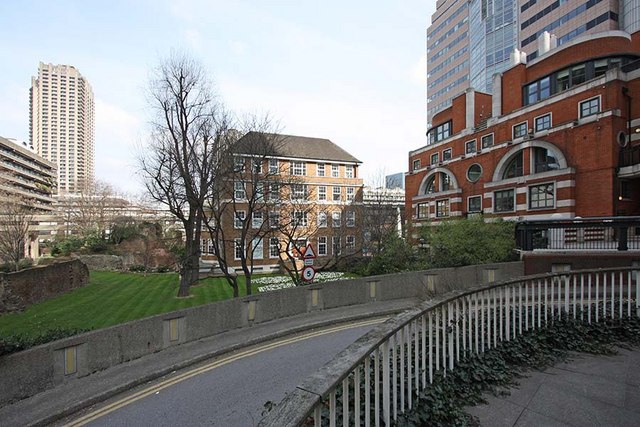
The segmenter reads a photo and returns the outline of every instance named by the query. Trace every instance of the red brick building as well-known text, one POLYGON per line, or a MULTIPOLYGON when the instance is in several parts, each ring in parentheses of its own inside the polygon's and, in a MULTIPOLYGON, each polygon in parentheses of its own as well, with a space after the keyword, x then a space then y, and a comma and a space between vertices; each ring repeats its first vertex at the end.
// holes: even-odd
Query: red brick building
POLYGON ((586 217, 640 214, 640 32, 630 35, 620 30, 582 37, 543 53, 529 63, 516 51, 513 56, 513 66, 501 74, 494 75, 494 94, 477 93, 470 89, 454 98, 452 106, 434 116, 433 125, 427 133, 428 144, 409 153, 409 171, 406 175, 406 209, 413 226, 419 226, 449 218, 480 214, 508 219, 536 219, 586 217))

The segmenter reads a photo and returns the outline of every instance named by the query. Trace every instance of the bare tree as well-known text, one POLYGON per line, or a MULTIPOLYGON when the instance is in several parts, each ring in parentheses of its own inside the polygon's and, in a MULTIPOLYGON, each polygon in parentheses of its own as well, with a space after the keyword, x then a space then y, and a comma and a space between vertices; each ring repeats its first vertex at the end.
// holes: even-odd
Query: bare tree
POLYGON ((199 279, 199 267, 200 245, 205 204, 218 178, 219 159, 232 132, 230 115, 217 99, 211 88, 202 66, 194 60, 183 55, 174 54, 162 62, 151 81, 149 91, 150 105, 156 114, 152 125, 151 140, 139 155, 139 164, 146 188, 153 200, 165 205, 181 223, 184 229, 185 253, 180 263, 180 284, 178 296, 189 296, 189 287, 199 279))
POLYGON ((4 262, 9 263, 14 267, 16 272, 19 268, 19 263, 25 256, 25 248, 28 243, 30 226, 33 220, 33 209, 23 200, 12 195, 7 194, 3 194, 0 198, 0 257, 4 262))
POLYGON ((91 235, 95 235, 105 239, 108 231, 112 227, 122 209, 129 202, 118 196, 111 185, 103 181, 97 180, 87 185, 83 185, 81 191, 77 194, 65 195, 60 198, 59 205, 60 214, 64 218, 65 226, 67 227, 66 234, 78 234, 85 237, 91 235))
POLYGON ((404 209, 403 191, 396 189, 389 189, 385 187, 385 177, 384 171, 379 171, 364 190, 362 210, 362 215, 361 213, 363 234, 366 240, 365 245, 367 252, 372 255, 376 255, 382 250, 384 241, 393 233, 397 234, 402 225, 404 209))

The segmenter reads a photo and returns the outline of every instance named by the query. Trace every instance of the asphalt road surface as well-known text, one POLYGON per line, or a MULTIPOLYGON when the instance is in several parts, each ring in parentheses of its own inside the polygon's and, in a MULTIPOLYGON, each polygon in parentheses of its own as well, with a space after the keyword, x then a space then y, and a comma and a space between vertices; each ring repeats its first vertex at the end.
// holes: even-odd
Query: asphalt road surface
POLYGON ((121 396, 101 406, 94 407, 82 417, 70 421, 70 425, 107 426, 240 426, 244 427, 256 425, 261 418, 266 401, 278 402, 300 382, 377 324, 359 322, 356 327, 351 326, 329 333, 322 334, 323 330, 316 331, 307 338, 299 336, 286 337, 284 346, 280 341, 254 347, 250 351, 236 353, 178 373, 140 388, 126 396, 121 396))

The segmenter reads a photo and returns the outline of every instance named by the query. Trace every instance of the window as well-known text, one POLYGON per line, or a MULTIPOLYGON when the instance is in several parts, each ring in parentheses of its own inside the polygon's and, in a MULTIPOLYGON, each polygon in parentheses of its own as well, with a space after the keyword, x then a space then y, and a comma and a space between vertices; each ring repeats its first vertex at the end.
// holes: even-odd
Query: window
POLYGON ((447 122, 432 128, 428 132, 428 144, 432 144, 445 139, 451 136, 451 121, 447 122))
POLYGON ((239 200, 246 199, 246 194, 243 182, 236 181, 234 184, 234 198, 235 200, 239 200))
POLYGON ((293 175, 302 176, 306 175, 306 164, 305 162, 297 161, 291 161, 290 170, 290 174, 293 175))
POLYGON ((256 174, 261 174, 262 172, 262 163, 260 159, 252 159, 252 163, 253 173, 256 174))
POLYGON ((245 167, 245 165, 244 158, 237 156, 235 157, 234 158, 234 172, 240 172, 244 171, 245 167))
POLYGON ((291 200, 297 200, 295 201, 305 200, 307 195, 307 190, 306 185, 302 184, 293 184, 291 187, 291 200))
POLYGON ((331 177, 338 178, 339 176, 339 165, 332 164, 331 167, 331 177))
POLYGON ((349 201, 353 201, 355 197, 355 188, 353 187, 347 187, 346 190, 346 200, 349 201))
POLYGON ((447 191, 452 188, 451 187, 451 179, 449 175, 443 172, 439 174, 440 176, 440 191, 447 191))
POLYGON ((277 228, 279 225, 279 220, 280 216, 279 212, 276 212, 272 211, 268 213, 269 222, 269 226, 272 228, 277 228))
POLYGON ((527 133, 527 127, 528 123, 526 121, 513 126, 513 139, 524 137, 527 133))
POLYGON ((345 249, 348 251, 354 251, 355 249, 355 236, 351 235, 347 235, 345 241, 345 249))
POLYGON ((525 105, 531 104, 547 98, 551 95, 551 77, 546 77, 526 86, 525 89, 525 105))
POLYGON ((321 236, 319 237, 318 238, 318 256, 326 256, 327 254, 327 237, 325 236, 321 236))
POLYGON ((264 221, 263 214, 263 212, 253 212, 252 217, 252 228, 261 228, 264 221))
POLYGON ((269 160, 269 173, 272 174, 278 174, 279 172, 279 168, 278 159, 272 159, 274 158, 270 159, 269 160))
POLYGON ((213 242, 212 239, 202 239, 201 244, 201 250, 202 254, 213 254, 214 252, 213 242))
POLYGON ((487 135, 482 136, 481 141, 482 150, 483 149, 488 148, 494 145, 494 134, 492 133, 487 135))
POLYGON ((439 153, 435 153, 431 155, 430 160, 430 164, 433 165, 437 165, 439 161, 439 153))
POLYGON ((467 209, 469 213, 481 212, 482 210, 482 196, 470 196, 472 197, 468 197, 468 207, 467 209))
POLYGON ((327 199, 327 190, 326 186, 319 186, 318 189, 318 200, 321 201, 326 201, 327 199))
POLYGON ((323 163, 318 163, 317 166, 317 176, 320 177, 324 177, 325 175, 325 164, 323 163))
POLYGON ((619 198, 622 199, 628 200, 632 199, 632 195, 630 181, 622 180, 620 181, 619 198))
POLYGON ((319 212, 317 216, 317 223, 318 227, 323 227, 321 228, 327 227, 327 216, 326 212, 319 212))
POLYGON ((333 250, 333 254, 336 255, 336 256, 341 254, 341 240, 340 236, 332 236, 332 242, 333 250))
POLYGON ((345 177, 348 178, 355 178, 355 170, 354 166, 350 165, 346 165, 345 168, 345 177))
POLYGON ((279 256, 280 251, 279 246, 279 242, 278 238, 271 237, 269 241, 269 257, 272 258, 278 258, 279 256))
POLYGON ((575 86, 579 84, 584 83, 586 80, 586 66, 585 64, 581 64, 571 68, 570 72, 571 76, 571 86, 575 86))
POLYGON ((477 150, 476 144, 476 140, 471 140, 473 141, 467 141, 465 144, 465 154, 472 154, 476 152, 477 150))
POLYGON ((242 228, 244 221, 246 217, 246 212, 244 211, 236 211, 234 217, 234 228, 242 228))
POLYGON ((239 260, 243 257, 244 253, 244 249, 243 244, 241 239, 234 239, 234 258, 235 260, 239 260))
POLYGON ((256 183, 255 192, 255 197, 257 201, 262 201, 264 198, 264 184, 262 183, 256 183))
POLYGON ((341 188, 339 187, 333 187, 333 201, 340 201, 341 199, 341 188))
POLYGON ((494 212, 513 212, 515 209, 515 190, 510 189, 508 190, 502 190, 494 192, 494 212))
POLYGON ((520 151, 514 155, 508 163, 503 174, 502 179, 507 179, 522 176, 523 174, 523 151, 520 151))
POLYGON ((435 177, 435 175, 431 177, 427 183, 425 189, 425 194, 431 194, 436 192, 435 177))
POLYGON ((540 147, 534 147, 533 151, 534 163, 534 169, 535 173, 539 173, 551 170, 556 170, 560 168, 558 161, 553 152, 544 148, 540 147))
POLYGON ((449 216, 449 200, 447 199, 443 199, 445 200, 440 200, 436 201, 436 217, 440 218, 449 216))
POLYGON ((332 212, 332 227, 340 227, 341 225, 341 212, 337 211, 336 212, 332 212))
POLYGON ((420 169, 421 165, 420 159, 415 159, 417 160, 413 160, 413 170, 417 170, 420 169))
POLYGON ((356 217, 355 219, 356 216, 354 211, 347 211, 346 214, 346 226, 349 227, 355 227, 356 217))
POLYGON ((548 184, 535 185, 529 187, 529 209, 539 209, 554 208, 555 201, 554 194, 554 183, 546 183, 548 184))
POLYGON ((482 174, 482 166, 476 163, 470 166, 467 171, 467 179, 471 182, 475 183, 479 180, 482 174))
POLYGON ((535 131, 540 131, 551 128, 551 113, 535 118, 535 131))
POLYGON ((446 161, 451 159, 452 157, 452 149, 450 148, 442 151, 442 157, 443 161, 446 161))
POLYGON ((600 97, 597 97, 581 102, 580 103, 580 119, 591 115, 597 114, 600 110, 600 97))
POLYGON ((263 259, 264 255, 264 251, 263 242, 262 238, 257 237, 253 239, 252 244, 252 251, 253 259, 263 259))
POLYGON ((429 204, 427 203, 419 203, 417 207, 417 218, 420 219, 428 218, 429 214, 429 204))
POLYGON ((292 224, 294 227, 303 226, 307 226, 308 224, 307 220, 308 216, 308 212, 304 211, 294 211, 293 219, 292 224))
POLYGON ((276 201, 280 200, 280 188, 279 184, 269 184, 269 200, 272 201, 276 201))

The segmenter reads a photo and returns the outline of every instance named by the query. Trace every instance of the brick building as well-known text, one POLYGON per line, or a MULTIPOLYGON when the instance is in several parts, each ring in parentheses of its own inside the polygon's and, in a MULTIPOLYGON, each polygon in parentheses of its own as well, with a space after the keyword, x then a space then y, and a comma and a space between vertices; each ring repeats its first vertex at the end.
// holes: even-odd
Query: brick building
POLYGON ((513 219, 534 219, 586 217, 640 214, 640 60, 640 33, 629 34, 621 31, 611 31, 581 37, 557 47, 549 44, 541 37, 537 58, 527 62, 526 55, 516 51, 512 56, 512 67, 493 77, 493 94, 480 93, 470 89, 453 99, 452 106, 434 116, 433 127, 427 132, 428 144, 409 153, 409 171, 406 175, 406 208, 410 221, 417 226, 451 217, 465 217, 475 214, 513 219))
MULTIPOLYGON (((280 270, 282 261, 290 260, 289 255, 297 256, 307 243, 311 243, 317 255, 316 266, 328 265, 339 256, 355 251, 363 243, 360 231, 363 181, 359 174, 360 161, 328 139, 251 132, 241 137, 234 149, 234 167, 228 182, 229 191, 220 203, 228 205, 222 209, 219 220, 222 225, 218 240, 224 241, 229 265, 238 271, 243 257, 253 264, 252 271, 263 272, 280 270)), ((213 238, 203 238, 201 250, 203 261, 216 263, 213 238)))

